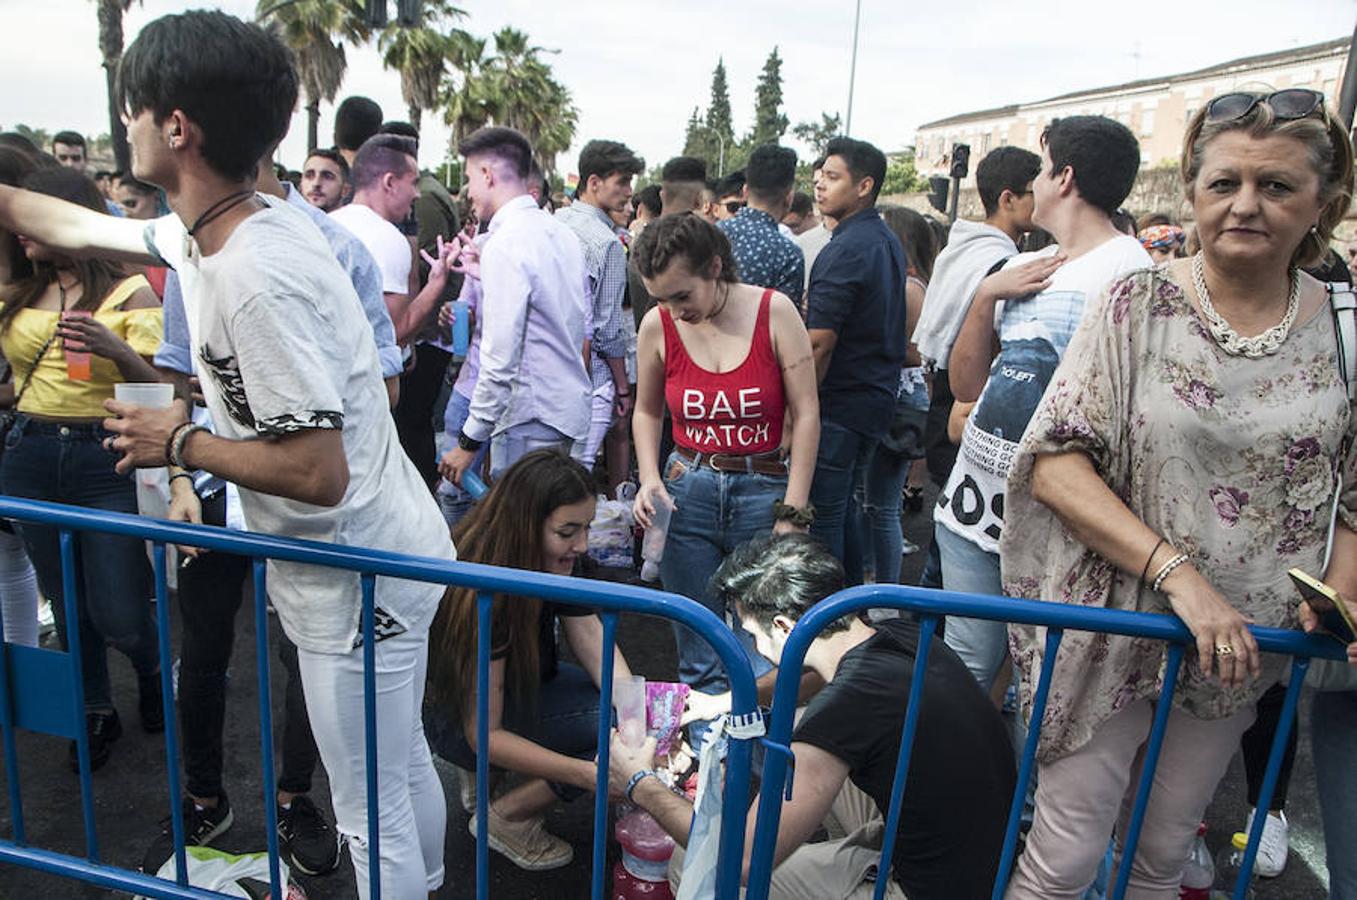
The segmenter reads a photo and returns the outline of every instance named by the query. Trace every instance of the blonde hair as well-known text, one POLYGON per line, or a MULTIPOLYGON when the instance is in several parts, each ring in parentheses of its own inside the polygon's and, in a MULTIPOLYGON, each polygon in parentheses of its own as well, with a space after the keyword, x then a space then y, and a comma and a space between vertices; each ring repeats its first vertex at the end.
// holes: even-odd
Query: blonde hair
POLYGON ((1278 119, 1269 104, 1260 101, 1246 115, 1234 120, 1208 124, 1206 120, 1209 104, 1198 111, 1189 124, 1184 140, 1180 169, 1187 199, 1192 203, 1195 182, 1200 172, 1205 147, 1216 137, 1228 131, 1245 130, 1251 137, 1260 138, 1276 135, 1294 138, 1306 146, 1311 166, 1320 178, 1320 198, 1323 208, 1315 230, 1307 232, 1292 256, 1291 265, 1301 267, 1316 265, 1326 256, 1335 227, 1343 220, 1352 202, 1354 189, 1354 150, 1346 130, 1336 115, 1326 106, 1321 107, 1319 114, 1297 119, 1278 119))

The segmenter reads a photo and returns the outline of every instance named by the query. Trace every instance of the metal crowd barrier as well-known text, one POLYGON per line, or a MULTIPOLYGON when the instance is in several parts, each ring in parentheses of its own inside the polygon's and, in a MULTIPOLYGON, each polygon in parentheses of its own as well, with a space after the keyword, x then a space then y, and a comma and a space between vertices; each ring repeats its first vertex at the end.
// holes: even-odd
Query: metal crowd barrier
MULTIPOLYGON (((1002 900, 1015 858, 1020 819, 1034 761, 1057 652, 1065 630, 1102 632, 1161 640, 1168 645, 1162 697, 1173 694, 1186 649, 1196 645, 1186 627, 1175 617, 1027 600, 956 593, 897 585, 870 585, 848 589, 818 603, 796 625, 785 644, 775 690, 751 860, 747 900, 767 900, 783 794, 790 798, 792 785, 788 765, 799 678, 807 649, 821 631, 839 618, 871 608, 892 608, 917 614, 920 636, 885 829, 874 900, 882 900, 892 869, 892 857, 931 644, 941 617, 950 615, 1046 626, 1045 652, 1008 821, 1004 845, 992 895, 993 900, 1002 900)), ((1343 647, 1329 639, 1281 629, 1250 627, 1261 651, 1292 656, 1291 674, 1278 729, 1269 757, 1257 807, 1267 809, 1274 791, 1310 657, 1345 659, 1343 647)), ((1109 900, 1121 900, 1127 888, 1171 706, 1161 701, 1156 708, 1127 834, 1122 836, 1123 860, 1110 891, 1109 900)), ((1255 817, 1234 900, 1244 899, 1266 816, 1255 817)))
MULTIPOLYGON (((592 898, 604 898, 608 811, 607 786, 615 632, 620 611, 661 617, 683 624, 708 640, 722 659, 730 678, 734 714, 752 714, 757 708, 755 682, 745 653, 724 621, 691 599, 638 587, 276 537, 0 496, 0 518, 45 524, 59 529, 65 597, 76 598, 79 586, 74 559, 78 532, 98 530, 152 541, 164 710, 167 774, 178 879, 172 882, 102 862, 96 833, 85 721, 76 602, 65 603, 69 654, 0 643, 0 717, 13 837, 0 840, 0 862, 26 867, 109 888, 157 898, 214 898, 226 895, 189 885, 186 877, 177 722, 173 702, 166 544, 193 546, 253 558, 261 746, 271 897, 282 897, 277 845, 265 564, 270 559, 310 564, 359 573, 363 592, 361 625, 364 651, 368 827, 371 899, 380 898, 374 643, 374 587, 376 575, 475 589, 479 611, 477 748, 489 747, 488 691, 492 603, 496 592, 599 609, 604 635, 592 865, 592 898), (19 728, 73 739, 78 747, 79 777, 86 846, 84 858, 27 845, 15 735, 19 728)), ((751 759, 749 740, 731 739, 726 765, 718 879, 720 897, 738 896, 751 759)), ((476 896, 488 897, 488 753, 479 752, 477 768, 476 896)))

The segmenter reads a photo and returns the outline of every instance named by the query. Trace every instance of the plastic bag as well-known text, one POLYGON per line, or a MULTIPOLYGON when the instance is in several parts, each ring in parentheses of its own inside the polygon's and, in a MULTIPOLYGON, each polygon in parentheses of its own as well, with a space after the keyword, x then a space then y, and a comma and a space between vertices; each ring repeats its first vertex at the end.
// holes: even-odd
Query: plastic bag
POLYGON ((647 705, 647 733, 656 738, 656 758, 666 758, 675 747, 681 730, 681 721, 690 688, 687 684, 646 681, 647 705))
MULTIPOLYGON (((269 896, 270 876, 267 852, 233 855, 209 847, 190 846, 185 848, 189 883, 194 887, 211 889, 230 897, 244 898, 248 900, 266 900, 269 896)), ((306 900, 306 895, 299 885, 291 882, 287 865, 279 859, 280 880, 286 887, 286 900, 306 900)), ((156 873, 159 878, 173 882, 177 876, 176 860, 172 855, 156 873)))
POLYGON ((631 504, 618 500, 608 500, 600 495, 595 516, 591 524, 587 554, 601 566, 629 568, 633 565, 633 522, 631 504))

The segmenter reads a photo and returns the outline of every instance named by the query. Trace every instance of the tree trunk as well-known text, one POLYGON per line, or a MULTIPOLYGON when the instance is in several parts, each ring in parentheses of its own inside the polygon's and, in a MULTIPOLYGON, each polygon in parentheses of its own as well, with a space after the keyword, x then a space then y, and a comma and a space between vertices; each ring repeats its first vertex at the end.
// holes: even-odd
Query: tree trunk
POLYGON ((305 108, 308 114, 307 147, 307 152, 318 147, 318 133, 320 113, 320 100, 316 98, 309 101, 305 108))
POLYGON ((122 113, 116 90, 117 75, 123 48, 122 16, 125 9, 124 0, 98 0, 97 17, 99 28, 99 44, 106 73, 106 86, 112 151, 119 171, 130 172, 130 153, 127 142, 126 128, 122 121, 122 113))
POLYGON ((414 127, 416 131, 419 131, 421 126, 422 111, 421 107, 416 104, 410 104, 408 107, 409 118, 410 124, 414 127))

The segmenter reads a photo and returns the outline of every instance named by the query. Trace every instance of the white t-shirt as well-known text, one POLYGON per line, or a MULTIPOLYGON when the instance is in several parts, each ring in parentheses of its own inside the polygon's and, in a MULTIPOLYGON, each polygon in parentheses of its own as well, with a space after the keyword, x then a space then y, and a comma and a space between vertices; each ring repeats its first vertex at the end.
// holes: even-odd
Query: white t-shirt
MULTIPOLYGON (((330 509, 242 488, 241 500, 250 529, 292 537, 454 560, 455 552, 437 505, 400 446, 389 410, 375 345, 355 291, 317 227, 297 211, 281 205, 253 214, 238 226, 222 250, 206 258, 187 257, 183 265, 197 267, 198 329, 194 344, 203 392, 218 435, 238 441, 311 429, 341 429, 350 483, 340 504, 330 509)), ((358 575, 333 569, 269 561, 269 594, 287 634, 298 646, 314 652, 347 653, 353 648, 359 631, 361 591, 358 575)), ((441 586, 378 577, 376 589, 380 634, 428 624, 444 590, 441 586)))
POLYGON ((398 227, 382 217, 369 207, 358 203, 351 203, 330 213, 332 218, 358 237, 377 261, 382 273, 384 292, 404 295, 410 292, 409 279, 413 260, 412 249, 408 238, 403 235, 398 227))
MULTIPOLYGON (((1136 238, 1122 234, 1060 267, 1052 277, 1050 287, 1040 293, 1002 302, 995 307, 995 329, 1000 339, 1000 349, 980 398, 966 425, 956 463, 935 508, 935 521, 989 553, 997 553, 1003 522, 1003 501, 1007 479, 1017 447, 1090 301, 1121 275, 1153 264, 1136 238)), ((1057 253, 1058 247, 1052 246, 1036 252, 1016 255, 1007 261, 1005 268, 1057 253)))

